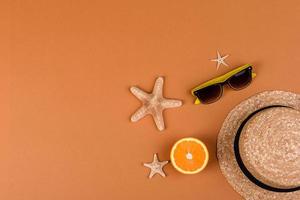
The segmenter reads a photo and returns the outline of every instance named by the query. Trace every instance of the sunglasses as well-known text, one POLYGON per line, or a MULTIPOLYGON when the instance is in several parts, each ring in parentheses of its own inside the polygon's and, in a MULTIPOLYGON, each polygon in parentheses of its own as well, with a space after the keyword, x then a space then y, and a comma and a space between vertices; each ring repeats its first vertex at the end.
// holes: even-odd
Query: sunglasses
POLYGON ((252 80, 256 75, 256 74, 252 72, 252 66, 248 64, 245 65, 237 68, 221 76, 206 82, 196 87, 192 90, 192 95, 196 97, 195 104, 208 104, 213 103, 220 99, 223 93, 223 87, 225 84, 229 85, 232 89, 236 90, 240 90, 243 89, 249 85, 252 81, 252 80))

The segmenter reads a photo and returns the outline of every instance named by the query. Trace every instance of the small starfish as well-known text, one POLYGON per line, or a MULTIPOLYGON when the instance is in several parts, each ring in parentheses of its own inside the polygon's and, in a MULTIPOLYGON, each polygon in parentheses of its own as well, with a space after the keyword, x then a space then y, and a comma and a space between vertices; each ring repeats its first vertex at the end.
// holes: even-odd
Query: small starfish
POLYGON ((142 164, 146 167, 147 167, 151 169, 149 176, 150 180, 155 174, 159 174, 163 177, 166 177, 166 175, 163 170, 163 167, 167 164, 168 164, 169 161, 164 161, 160 162, 158 159, 158 155, 156 154, 154 154, 152 163, 146 163, 142 164))
POLYGON ((227 62, 226 64, 224 60, 229 56, 228 54, 222 57, 219 52, 218 50, 217 53, 217 58, 213 59, 210 60, 216 62, 217 62, 217 71, 222 63, 223 65, 228 66, 227 62))
POLYGON ((147 93, 140 89, 136 87, 131 87, 130 90, 143 104, 131 117, 131 122, 135 122, 139 120, 148 114, 151 114, 153 118, 158 129, 161 131, 165 129, 163 114, 163 110, 167 108, 180 107, 183 103, 179 100, 171 99, 167 99, 163 97, 163 84, 164 80, 163 77, 158 77, 156 80, 153 90, 152 94, 147 93))

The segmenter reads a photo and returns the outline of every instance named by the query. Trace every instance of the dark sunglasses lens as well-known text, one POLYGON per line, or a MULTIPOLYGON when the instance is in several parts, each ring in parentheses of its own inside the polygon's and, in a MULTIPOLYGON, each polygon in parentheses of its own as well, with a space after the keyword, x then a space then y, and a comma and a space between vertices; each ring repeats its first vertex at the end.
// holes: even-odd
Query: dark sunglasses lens
POLYGON ((246 87, 251 83, 252 79, 252 68, 250 67, 241 71, 234 75, 228 80, 228 84, 234 89, 238 90, 242 89, 246 87))
POLYGON ((214 84, 214 85, 209 86, 202 89, 198 90, 194 92, 195 96, 197 96, 201 103, 207 104, 212 103, 219 99, 221 97, 222 93, 222 85, 218 84, 214 84))

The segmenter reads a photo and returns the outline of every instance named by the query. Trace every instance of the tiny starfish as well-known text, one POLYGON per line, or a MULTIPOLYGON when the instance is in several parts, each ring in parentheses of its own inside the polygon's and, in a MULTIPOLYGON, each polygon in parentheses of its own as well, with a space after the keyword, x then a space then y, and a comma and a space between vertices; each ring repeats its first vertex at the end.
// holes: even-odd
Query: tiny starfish
POLYGON ((168 164, 169 161, 164 161, 160 162, 158 159, 158 155, 156 154, 154 154, 152 163, 146 163, 142 164, 146 167, 147 167, 151 169, 149 176, 149 178, 151 178, 156 174, 158 174, 162 176, 162 177, 166 177, 166 175, 163 170, 163 167, 167 164, 168 164))
POLYGON ((217 62, 217 71, 222 63, 223 65, 228 66, 227 62, 226 64, 224 60, 229 56, 228 54, 222 57, 219 52, 218 50, 217 53, 217 58, 213 59, 210 60, 216 62, 217 62))
POLYGON ((167 108, 180 107, 183 103, 179 100, 171 99, 167 99, 163 97, 163 84, 164 80, 163 77, 158 77, 156 80, 153 90, 151 94, 147 93, 140 89, 134 86, 130 88, 130 90, 143 104, 131 117, 131 122, 135 122, 139 120, 148 114, 152 115, 153 118, 158 129, 161 131, 165 129, 165 127, 163 115, 163 110, 167 108))

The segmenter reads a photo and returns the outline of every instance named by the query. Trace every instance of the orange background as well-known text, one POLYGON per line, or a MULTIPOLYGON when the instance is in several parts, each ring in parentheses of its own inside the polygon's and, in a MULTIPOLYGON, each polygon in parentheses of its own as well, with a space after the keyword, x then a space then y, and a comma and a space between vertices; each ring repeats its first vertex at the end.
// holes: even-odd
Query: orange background
POLYGON ((279 89, 300 92, 300 57, 299 53, 300 35, 300 4, 298 0, 283 1, 197 0, 178 1, 156 0, 152 1, 138 0, 119 1, 65 0, 2 0, 0 4, 0 112, 0 127, 1 132, 0 147, 0 200, 48 200, 155 199, 190 200, 241 199, 239 195, 232 189, 220 172, 216 158, 216 138, 223 121, 230 110, 242 100, 258 92, 269 89, 279 89), (143 167, 142 162, 151 162, 153 153, 157 152, 161 160, 169 160, 169 152, 172 145, 176 140, 189 136, 198 137, 207 144, 211 157, 207 168, 198 175, 183 175, 174 170, 171 164, 165 167, 168 178, 156 176, 152 180, 147 179, 149 170, 143 167), (239 92, 226 90, 222 99, 216 103, 206 106, 195 106, 189 90, 197 84, 224 73, 244 63, 253 63, 255 71, 258 75, 251 86, 239 92), (150 116, 136 123, 129 122, 130 115, 140 106, 140 102, 129 92, 129 86, 136 85, 150 92, 155 79, 159 74, 165 77, 164 93, 166 97, 182 99, 184 103, 183 107, 168 110, 164 113, 167 129, 161 133, 156 128, 150 116), (226 60, 230 67, 221 67, 217 72, 215 65, 210 59, 216 57, 216 50, 231 55, 226 60))

